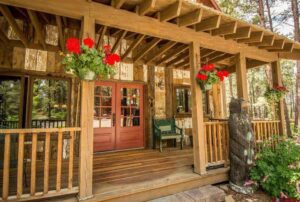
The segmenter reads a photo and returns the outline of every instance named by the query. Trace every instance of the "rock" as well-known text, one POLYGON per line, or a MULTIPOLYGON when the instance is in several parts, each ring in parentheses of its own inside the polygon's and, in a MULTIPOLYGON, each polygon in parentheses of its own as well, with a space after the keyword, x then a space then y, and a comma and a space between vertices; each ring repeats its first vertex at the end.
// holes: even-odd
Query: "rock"
POLYGON ((235 202, 235 201, 232 196, 233 195, 229 195, 225 197, 225 202, 235 202))
POLYGON ((223 184, 225 185, 220 185, 219 187, 226 192, 228 192, 229 191, 228 184, 223 184))
POLYGON ((196 201, 201 201, 218 202, 223 202, 225 199, 225 192, 221 189, 217 187, 209 185, 207 186, 206 186, 190 190, 183 192, 186 194, 196 201))

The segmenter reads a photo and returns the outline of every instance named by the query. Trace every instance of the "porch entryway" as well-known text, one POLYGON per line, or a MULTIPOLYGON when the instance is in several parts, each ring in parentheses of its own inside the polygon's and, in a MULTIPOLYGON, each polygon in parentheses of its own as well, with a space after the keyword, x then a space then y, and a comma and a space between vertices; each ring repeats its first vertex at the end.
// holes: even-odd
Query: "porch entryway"
POLYGON ((140 148, 144 147, 144 127, 143 99, 143 84, 138 84, 118 82, 95 82, 94 115, 94 119, 93 123, 94 131, 94 152, 140 148))

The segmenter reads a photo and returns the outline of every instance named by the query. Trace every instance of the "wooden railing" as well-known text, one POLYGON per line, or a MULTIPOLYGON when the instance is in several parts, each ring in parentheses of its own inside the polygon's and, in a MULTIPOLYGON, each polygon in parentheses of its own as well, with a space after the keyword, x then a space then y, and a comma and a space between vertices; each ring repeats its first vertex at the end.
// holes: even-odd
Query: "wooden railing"
POLYGON ((75 138, 77 139, 80 134, 81 128, 49 128, 47 129, 0 129, 0 136, 4 136, 4 151, 2 167, 0 169, 0 173, 2 170, 2 178, 1 182, 2 192, 2 200, 39 199, 59 195, 77 193, 79 188, 75 186, 74 174, 77 167, 73 165, 78 161, 74 154, 75 148, 75 138), (18 152, 17 159, 14 161, 10 154, 11 148, 11 137, 16 135, 18 136, 18 152), (50 149, 54 146, 56 147, 56 159, 51 159, 50 149), (28 145, 30 149, 29 155, 26 157, 25 152, 28 145), (62 148, 67 139, 68 145, 68 149, 62 148), (29 187, 27 184, 27 176, 30 180, 29 187), (43 153, 37 157, 37 153, 43 153), (29 167, 28 172, 27 171, 27 167, 29 167))
MULTIPOLYGON (((34 128, 59 128, 66 127, 66 120, 54 119, 35 119, 31 121, 31 127, 34 128)), ((15 129, 19 128, 19 121, 10 121, 0 120, 0 129, 15 129)))
POLYGON ((228 156, 228 152, 229 142, 228 144, 229 136, 228 125, 227 121, 214 121, 212 122, 206 122, 204 123, 205 127, 205 134, 206 150, 206 162, 207 166, 212 166, 220 164, 225 164, 225 166, 227 165, 229 160, 228 156))

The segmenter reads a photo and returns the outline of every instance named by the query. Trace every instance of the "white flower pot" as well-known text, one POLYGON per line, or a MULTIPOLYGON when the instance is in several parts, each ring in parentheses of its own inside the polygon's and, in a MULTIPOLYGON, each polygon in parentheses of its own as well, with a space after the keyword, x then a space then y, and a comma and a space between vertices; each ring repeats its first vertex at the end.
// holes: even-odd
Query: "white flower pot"
POLYGON ((211 90, 212 89, 212 85, 210 84, 205 84, 205 90, 211 90))
POLYGON ((91 81, 94 80, 95 80, 96 76, 95 72, 94 72, 90 70, 86 72, 83 76, 84 77, 80 79, 91 81))

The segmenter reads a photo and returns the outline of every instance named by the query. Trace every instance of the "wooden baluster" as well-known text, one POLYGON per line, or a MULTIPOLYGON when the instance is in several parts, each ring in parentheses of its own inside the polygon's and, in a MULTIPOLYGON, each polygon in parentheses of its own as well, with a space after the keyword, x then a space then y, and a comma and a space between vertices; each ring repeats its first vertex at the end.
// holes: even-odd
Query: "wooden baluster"
POLYGON ((18 161, 17 178, 17 198, 20 199, 23 193, 23 175, 24 153, 24 133, 20 133, 19 135, 18 144, 18 161))
POLYGON ((10 134, 5 134, 4 151, 4 155, 3 172, 3 177, 2 198, 5 202, 8 198, 9 192, 9 178, 10 160, 10 143, 11 139, 10 138, 10 134))
POLYGON ((205 161, 206 167, 208 163, 208 150, 207 152, 208 148, 208 144, 207 139, 208 139, 207 134, 206 126, 204 123, 204 131, 205 145, 206 149, 205 147, 205 159, 206 157, 205 161))
POLYGON ((49 132, 47 132, 45 138, 45 152, 44 169, 44 185, 43 189, 44 187, 43 193, 46 194, 48 193, 49 187, 48 189, 49 185, 49 161, 50 157, 49 159, 50 153, 50 145, 51 137, 49 132))
POLYGON ((212 129, 210 124, 209 124, 205 127, 208 127, 209 143, 209 148, 210 162, 211 164, 213 162, 212 147, 212 129))
POLYGON ((35 195, 36 189, 36 163, 37 147, 37 133, 33 133, 32 136, 32 146, 31 163, 31 174, 30 191, 30 195, 33 196, 35 195))
MULTIPOLYGON (((229 149, 229 137, 230 139, 229 132, 229 126, 227 121, 226 126, 226 148, 227 154, 226 159, 227 157, 227 162, 229 162, 230 159, 229 154, 230 152, 229 151, 230 147, 229 149)), ((228 163, 227 164, 228 167, 228 163)), ((225 166, 226 168, 226 165, 225 166)))
POLYGON ((226 125, 225 123, 221 123, 222 129, 222 134, 221 138, 222 146, 221 144, 222 148, 222 160, 226 161, 225 162, 224 166, 225 165, 226 168, 227 161, 227 157, 226 144, 226 125))
POLYGON ((58 193, 61 189, 61 175, 62 159, 62 144, 63 134, 60 130, 58 133, 58 135, 57 156, 57 167, 56 184, 56 190, 58 193))
POLYGON ((68 189, 72 189, 73 183, 73 168, 74 152, 74 131, 71 131, 70 134, 69 145, 70 143, 69 152, 69 166, 68 183, 68 189))
POLYGON ((217 132, 216 125, 217 124, 213 123, 213 138, 214 148, 213 146, 214 154, 214 161, 217 162, 218 161, 217 150, 217 133, 216 135, 217 132))
POLYGON ((223 161, 222 148, 222 143, 221 141, 223 133, 222 135, 221 121, 220 123, 217 123, 217 130, 218 128, 217 132, 218 131, 217 135, 218 139, 217 138, 218 142, 219 157, 220 162, 222 159, 223 161))

